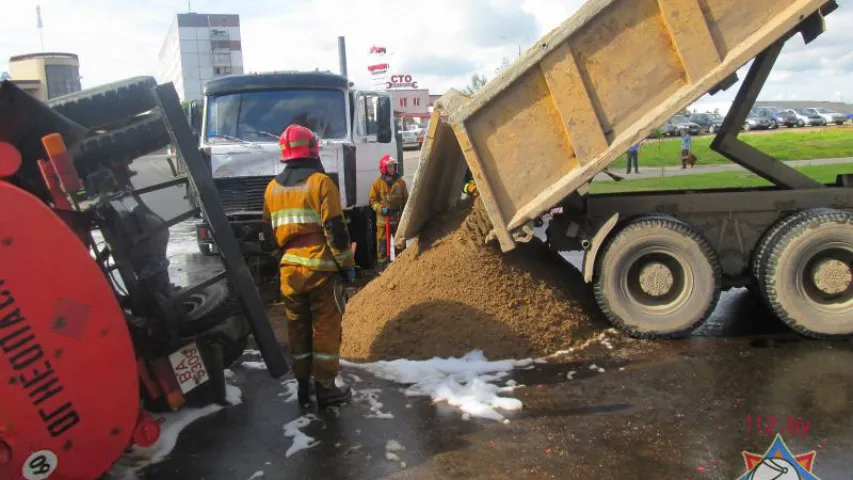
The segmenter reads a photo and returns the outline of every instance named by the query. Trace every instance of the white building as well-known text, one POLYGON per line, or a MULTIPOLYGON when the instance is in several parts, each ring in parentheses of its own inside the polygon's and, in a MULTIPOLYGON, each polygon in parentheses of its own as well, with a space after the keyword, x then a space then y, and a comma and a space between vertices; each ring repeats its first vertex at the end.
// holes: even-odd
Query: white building
POLYGON ((171 26, 159 55, 158 83, 173 82, 181 100, 188 101, 202 98, 204 84, 209 80, 226 75, 243 73, 243 59, 241 43, 239 15, 230 14, 207 14, 185 13, 177 15, 171 26))

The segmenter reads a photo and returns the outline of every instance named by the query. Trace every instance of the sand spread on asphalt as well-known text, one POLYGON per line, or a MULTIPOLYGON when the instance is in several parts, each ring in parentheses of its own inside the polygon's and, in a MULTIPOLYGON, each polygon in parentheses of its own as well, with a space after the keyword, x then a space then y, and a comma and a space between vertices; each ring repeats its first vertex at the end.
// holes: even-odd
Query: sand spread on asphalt
POLYGON ((516 250, 503 254, 495 245, 484 246, 482 242, 490 227, 480 203, 474 209, 469 201, 431 221, 417 240, 391 264, 385 272, 367 285, 349 300, 344 318, 341 357, 354 360, 413 359, 459 356, 480 348, 490 360, 547 355, 582 344, 608 328, 595 307, 590 287, 584 283, 579 272, 559 255, 537 241, 518 245, 516 250))

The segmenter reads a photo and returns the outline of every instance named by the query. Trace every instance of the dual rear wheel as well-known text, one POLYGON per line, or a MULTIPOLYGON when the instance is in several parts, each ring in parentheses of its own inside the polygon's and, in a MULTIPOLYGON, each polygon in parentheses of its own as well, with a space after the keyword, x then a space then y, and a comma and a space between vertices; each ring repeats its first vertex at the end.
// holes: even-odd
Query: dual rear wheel
MULTIPOLYGON (((688 335, 706 321, 717 305, 722 287, 722 270, 715 250, 699 232, 688 224, 669 216, 649 216, 634 220, 615 233, 596 260, 594 279, 594 292, 601 310, 613 325, 628 335, 639 338, 676 338, 688 335)), ((827 208, 802 210, 778 221, 768 229, 756 247, 751 266, 756 282, 753 288, 773 312, 793 330, 812 338, 831 338, 850 335, 853 331, 853 213, 827 208)))
POLYGON ((778 222, 779 228, 773 229, 761 242, 753 270, 761 297, 780 319, 792 329, 806 336, 823 339, 847 336, 853 333, 853 213, 830 209, 811 209, 796 213, 778 222))

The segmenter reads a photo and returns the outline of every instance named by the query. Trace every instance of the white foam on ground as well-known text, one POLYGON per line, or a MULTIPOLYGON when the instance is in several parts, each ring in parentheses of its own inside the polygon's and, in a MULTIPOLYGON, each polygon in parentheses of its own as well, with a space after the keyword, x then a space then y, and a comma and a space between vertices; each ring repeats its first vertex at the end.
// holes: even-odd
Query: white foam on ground
POLYGON ((407 449, 401 444, 395 440, 388 440, 386 443, 386 451, 392 452, 397 451, 403 451, 407 449))
POLYGON ((151 465, 161 462, 170 454, 176 445, 180 433, 188 426, 197 420, 217 412, 224 407, 216 404, 212 404, 202 408, 182 408, 176 412, 156 414, 151 414, 160 425, 161 432, 157 442, 149 447, 142 447, 135 445, 117 461, 108 474, 108 478, 123 479, 137 478, 138 472, 151 465))
POLYGON ((247 370, 252 370, 263 371, 267 369, 266 364, 262 361, 244 361, 240 364, 247 370))
POLYGON ((296 401, 298 397, 298 381, 295 379, 289 379, 282 382, 281 385, 285 388, 284 392, 278 394, 279 397, 284 397, 284 402, 290 403, 296 401))
POLYGON ((364 401, 368 403, 371 412, 363 417, 367 418, 390 419, 395 419, 394 414, 382 412, 383 404, 379 401, 380 389, 367 389, 357 390, 353 389, 353 398, 357 401, 364 401))
POLYGON ((257 480, 265 477, 265 475, 264 471, 257 471, 247 480, 257 480))
POLYGON ((313 421, 318 420, 318 417, 312 414, 308 414, 287 423, 283 427, 285 437, 293 438, 293 443, 285 454, 288 458, 300 451, 314 447, 320 443, 318 440, 303 433, 301 429, 306 427, 313 421))
POLYGON ((502 388, 490 382, 504 378, 514 369, 534 366, 535 359, 488 361, 482 351, 475 350, 460 358, 443 359, 439 358, 424 361, 398 360, 359 364, 341 360, 342 365, 365 370, 379 378, 408 386, 404 393, 408 396, 428 396, 435 402, 446 402, 471 416, 504 422, 508 420, 497 410, 511 411, 520 410, 523 406, 521 400, 498 396, 502 388))
POLYGON ((236 386, 230 384, 226 384, 226 400, 231 406, 242 404, 242 392, 240 388, 236 386))

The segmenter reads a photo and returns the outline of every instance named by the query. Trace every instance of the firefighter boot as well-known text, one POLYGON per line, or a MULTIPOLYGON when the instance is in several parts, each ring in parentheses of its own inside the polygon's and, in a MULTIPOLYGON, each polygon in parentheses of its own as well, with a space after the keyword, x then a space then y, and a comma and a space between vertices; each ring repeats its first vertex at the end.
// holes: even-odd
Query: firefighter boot
POLYGON ((311 403, 312 387, 312 382, 308 379, 298 379, 298 401, 301 406, 309 405, 311 403))
POLYGON ((320 408, 339 405, 351 399, 352 395, 351 388, 345 383, 337 379, 334 381, 329 383, 329 387, 318 381, 315 382, 317 394, 317 401, 320 408))

